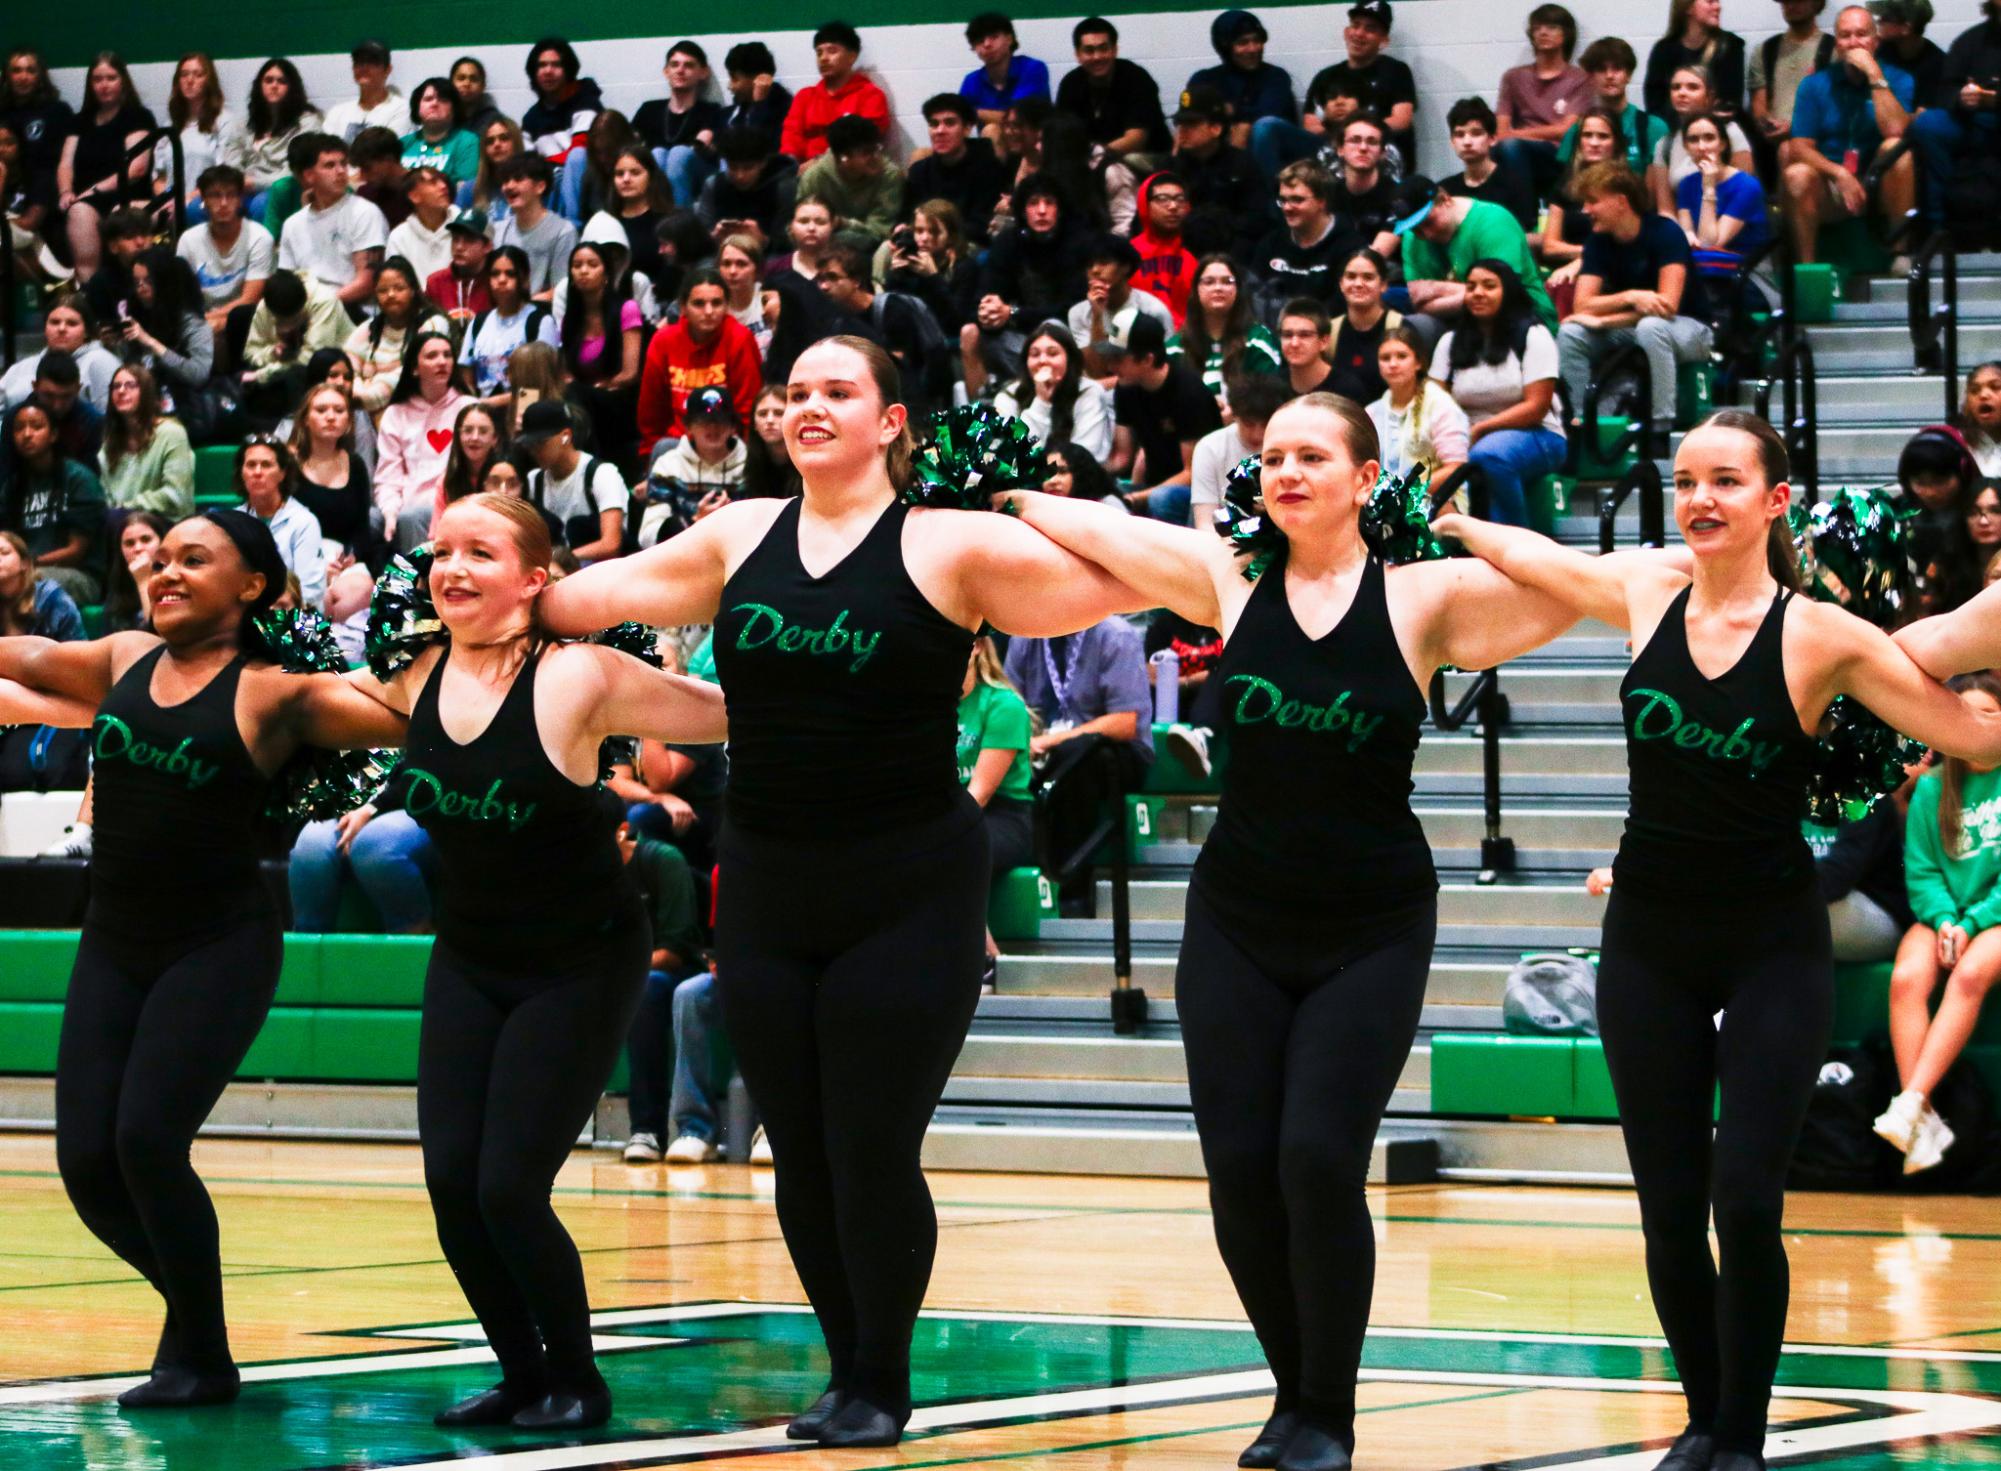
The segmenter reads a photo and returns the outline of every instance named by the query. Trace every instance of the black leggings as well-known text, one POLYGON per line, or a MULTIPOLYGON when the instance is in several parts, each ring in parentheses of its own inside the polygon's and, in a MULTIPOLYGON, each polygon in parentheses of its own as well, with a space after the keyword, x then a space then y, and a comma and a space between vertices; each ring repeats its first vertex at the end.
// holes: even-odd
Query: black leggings
POLYGON ((232 1364, 225 1322, 216 1214, 189 1157, 192 1141, 248 1051, 268 1013, 282 961, 282 935, 276 918, 267 916, 192 945, 134 943, 83 930, 64 1008, 56 1075, 57 1151, 60 1174, 77 1213, 95 1235, 148 1280, 167 1302, 167 1319, 155 1365, 214 1373, 232 1364))
POLYGON ((1649 1285, 1686 1394, 1691 1427, 1714 1434, 1718 1451, 1760 1452, 1787 1312, 1789 1271, 1781 1233, 1785 1177, 1830 1040, 1833 997, 1827 908, 1812 889, 1755 905, 1732 901, 1708 916, 1693 902, 1615 890, 1606 913, 1597 991, 1601 1033, 1641 1207, 1649 1285), (1721 1266, 1711 1255, 1709 1228, 1712 1205, 1721 1266), (1722 1108, 1712 1128, 1712 1104, 1720 1083, 1722 1108))
POLYGON ((814 843, 752 834, 724 825, 718 893, 718 985, 739 1067, 763 1119, 774 1156, 779 1219, 793 1262, 827 1341, 834 1386, 895 1414, 910 1407, 910 1342, 936 1254, 937 1220, 920 1165, 921 1144, 976 1010, 980 989, 989 856, 986 828, 962 792, 949 818, 856 842, 814 843))
POLYGON ((1277 1380, 1277 1408, 1309 1414, 1352 1447, 1356 1384, 1373 1287, 1375 1241, 1364 1190, 1375 1135, 1417 1034, 1436 931, 1436 898, 1289 933, 1275 918, 1231 914, 1198 883, 1190 890, 1175 991, 1219 1248, 1277 1380))
POLYGON ((549 1201, 553 1180, 578 1139, 608 1079, 631 1021, 650 956, 650 927, 636 904, 581 958, 559 973, 532 976, 475 963, 441 939, 435 943, 426 978, 419 1056, 418 1113, 425 1176, 442 1248, 502 1367, 505 1383, 581 1393, 600 1386, 591 1348, 588 1299, 579 1254, 549 1201))

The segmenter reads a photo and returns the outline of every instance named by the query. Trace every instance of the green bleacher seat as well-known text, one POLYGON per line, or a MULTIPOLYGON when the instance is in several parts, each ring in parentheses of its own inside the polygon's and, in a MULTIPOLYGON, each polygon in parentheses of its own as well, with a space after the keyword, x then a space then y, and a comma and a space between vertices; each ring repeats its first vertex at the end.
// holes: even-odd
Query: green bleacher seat
POLYGON ((1042 920, 1057 916, 1054 886, 1038 867, 1018 867, 999 875, 990 889, 988 908, 988 928, 997 940, 1031 940, 1039 938, 1042 920))
POLYGON ((1434 1035, 1431 1052, 1431 1106, 1434 1113, 1513 1116, 1568 1116, 1573 1110, 1575 1093, 1573 1039, 1512 1036, 1502 1033, 1447 1032, 1434 1035))
POLYGON ((1205 774, 1183 763, 1167 739, 1168 725, 1155 721, 1152 726, 1154 757, 1144 782, 1147 793, 1168 794, 1204 794, 1219 792, 1221 775, 1227 763, 1227 748, 1223 730, 1212 731, 1209 744, 1211 771, 1205 774))
POLYGON ((0 1001, 0 1073, 48 1075, 54 1071, 63 1008, 60 1002, 34 1002, 0 1001))
POLYGON ((77 932, 61 930, 0 930, 0 1002, 62 1002, 65 996, 77 946, 77 932))
POLYGON ((430 936, 331 934, 321 936, 321 1005, 333 1007, 364 1006, 420 1007, 432 942, 430 936))
POLYGON ((1709 361, 1681 363, 1678 367, 1675 428, 1688 430, 1701 421, 1713 408, 1714 368, 1709 361))
POLYGON ((1530 527, 1545 535, 1554 535, 1557 520, 1568 513, 1574 482, 1570 477, 1553 473, 1526 483, 1524 488, 1530 527))
POLYGON ((1134 853, 1159 841, 1162 816, 1168 806, 1163 796, 1154 795, 1128 795, 1127 800, 1127 829, 1128 851, 1134 853))
POLYGON ((1833 265, 1823 262, 1798 265, 1795 269, 1795 298, 1798 321, 1802 324, 1826 323, 1833 319, 1833 309, 1840 296, 1838 275, 1833 265))
POLYGON ((94 639, 102 637, 106 630, 106 614, 103 604, 92 603, 81 607, 80 610, 87 638, 94 639))
POLYGON ((195 450, 195 492, 198 503, 235 504, 239 498, 234 493, 234 464, 238 446, 218 444, 203 446, 195 450))
POLYGON ((1629 429, 1631 422, 1627 417, 1600 417, 1596 434, 1585 432, 1576 443, 1575 475, 1578 480, 1617 480, 1632 466, 1635 457, 1631 451, 1609 458, 1600 455, 1600 446, 1616 442, 1629 429))

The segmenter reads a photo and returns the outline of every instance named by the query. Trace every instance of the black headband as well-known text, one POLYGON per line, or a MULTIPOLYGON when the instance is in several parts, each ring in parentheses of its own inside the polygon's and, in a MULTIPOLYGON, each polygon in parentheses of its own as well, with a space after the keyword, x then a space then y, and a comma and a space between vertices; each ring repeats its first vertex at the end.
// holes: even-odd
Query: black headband
POLYGON ((254 617, 270 609, 285 592, 289 571, 270 529, 262 519, 250 513, 235 509, 208 509, 201 513, 203 519, 216 526, 230 539, 249 568, 265 577, 265 587, 256 602, 246 610, 246 618, 254 617))

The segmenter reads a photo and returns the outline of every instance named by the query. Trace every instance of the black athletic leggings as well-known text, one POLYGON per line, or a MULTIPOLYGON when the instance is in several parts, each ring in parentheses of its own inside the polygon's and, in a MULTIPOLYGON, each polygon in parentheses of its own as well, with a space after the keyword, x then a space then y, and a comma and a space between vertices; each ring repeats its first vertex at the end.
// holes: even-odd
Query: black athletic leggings
POLYGON ((189 1159, 192 1141, 250 1048, 269 1010, 282 961, 282 935, 275 915, 240 925, 204 942, 172 945, 130 942, 83 930, 63 1012, 56 1077, 57 1163, 72 1204, 91 1231, 161 1292, 169 1310, 155 1365, 213 1372, 230 1367, 215 1211, 189 1159))
POLYGON ((920 1166, 921 1144, 977 1007, 983 958, 989 855, 987 832, 971 799, 962 793, 949 818, 856 841, 808 843, 723 828, 718 889, 718 985, 740 1070, 764 1121, 776 1168, 776 1205, 788 1249, 827 1343, 834 1386, 893 1413, 910 1408, 910 1342, 936 1254, 936 1216, 920 1166))
POLYGON ((441 939, 435 943, 426 978, 419 1055, 418 1114, 425 1175, 442 1248, 511 1385, 581 1392, 597 1387, 586 1288, 578 1252, 550 1203, 552 1183, 594 1109, 625 1038, 647 970, 652 938, 644 914, 635 903, 608 933, 562 973, 532 977, 475 963, 441 939))
POLYGON ((1356 1385, 1373 1288, 1375 1242, 1364 1186, 1376 1133, 1417 1034, 1436 931, 1435 897, 1382 914, 1342 916, 1338 926, 1287 927, 1275 918, 1233 914, 1197 882, 1190 890, 1175 991, 1219 1247, 1277 1381, 1277 1408, 1305 1412, 1352 1445, 1356 1385))
POLYGON ((1718 1451, 1761 1452, 1769 1397, 1782 1341, 1789 1293, 1789 1271, 1781 1233, 1785 1177, 1830 1040, 1833 997, 1827 908, 1812 888, 1767 902, 1706 905, 1615 889, 1605 916, 1597 1012, 1641 1208, 1650 1288, 1686 1394, 1691 1427, 1714 1434, 1718 1451), (1712 1257, 1708 1234, 1712 1207, 1721 1264, 1712 1257), (1722 1109, 1712 1128, 1712 1104, 1720 1083, 1722 1109))

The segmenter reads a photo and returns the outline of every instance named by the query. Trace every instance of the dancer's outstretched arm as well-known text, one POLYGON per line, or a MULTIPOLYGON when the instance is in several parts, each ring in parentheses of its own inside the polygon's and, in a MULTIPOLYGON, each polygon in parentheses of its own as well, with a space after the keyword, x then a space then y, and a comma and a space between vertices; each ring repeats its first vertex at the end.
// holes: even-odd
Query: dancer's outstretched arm
POLYGON ((0 637, 0 679, 12 680, 31 691, 86 702, 94 712, 118 676, 131 662, 160 642, 153 634, 123 631, 96 640, 60 642, 36 636, 0 637))
POLYGON ((990 512, 926 511, 914 530, 919 537, 938 539, 932 548, 941 569, 947 569, 958 619, 970 625, 985 621, 1015 637, 1049 637, 1078 632, 1116 614, 1135 612, 1155 606, 1154 601, 1096 563, 1079 556, 1013 518, 990 512))
POLYGON ((593 738, 632 736, 676 744, 715 744, 727 737, 727 723, 722 689, 706 682, 652 668, 642 660, 615 649, 591 645, 565 645, 553 673, 573 687, 590 712, 584 720, 593 738))
POLYGON ((545 589, 536 600, 538 626, 557 637, 576 638, 624 621, 637 621, 656 628, 711 622, 717 612, 726 571, 726 547, 740 534, 754 539, 766 529, 783 502, 763 499, 725 506, 680 533, 638 553, 600 562, 545 589))
POLYGON ((1592 617, 1639 634, 1636 621, 1650 625, 1666 603, 1690 579, 1657 553, 1646 549, 1599 555, 1587 554, 1524 528, 1505 526, 1450 512, 1431 523, 1437 534, 1458 540, 1469 552, 1494 566, 1511 581, 1547 594, 1579 615, 1592 617))
POLYGON ((1222 615, 1218 590, 1219 579, 1234 575, 1229 546, 1213 531, 1173 525, 1131 515, 1107 505, 1036 492, 1010 493, 1021 520, 1064 548, 1105 569, 1153 606, 1165 607, 1198 626, 1219 628, 1222 615))
POLYGON ((1807 602, 1798 612, 1805 622, 1798 635, 1800 647, 1811 651, 1827 702, 1839 694, 1851 695, 1892 728, 1940 750, 1982 765, 2001 764, 2001 713, 1979 709, 1928 676, 1888 634, 1834 604, 1807 602))
POLYGON ((47 725, 68 728, 88 727, 96 716, 95 703, 40 692, 11 679, 0 678, 0 725, 13 724, 47 725))
POLYGON ((1578 608, 1548 593, 1512 580, 1498 568, 1475 557, 1407 565, 1394 571, 1399 591, 1414 594, 1410 610, 1417 616, 1417 648, 1431 671, 1443 665, 1472 670, 1491 668, 1544 645, 1574 626, 1581 614, 1578 608))
POLYGON ((1893 635, 1895 641, 1923 671, 1937 679, 2001 665, 2001 584, 1987 588, 1955 610, 1915 621, 1893 635))

